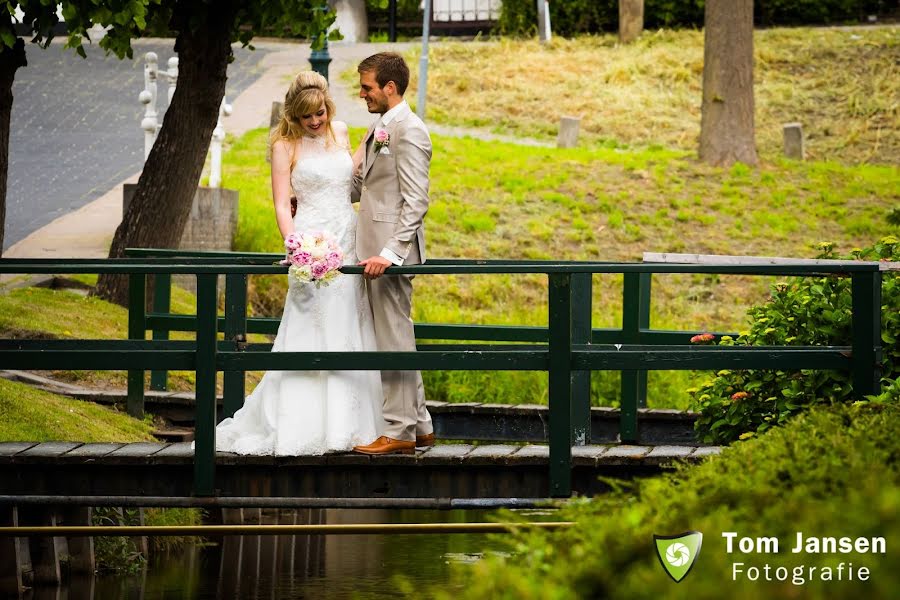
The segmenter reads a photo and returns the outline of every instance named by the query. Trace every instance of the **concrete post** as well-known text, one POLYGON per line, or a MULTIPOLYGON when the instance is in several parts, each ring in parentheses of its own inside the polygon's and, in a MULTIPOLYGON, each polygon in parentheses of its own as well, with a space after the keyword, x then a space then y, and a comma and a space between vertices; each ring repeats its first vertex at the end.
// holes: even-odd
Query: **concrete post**
POLYGON ((179 71, 178 70, 179 59, 176 57, 171 57, 167 62, 168 69, 165 73, 168 83, 167 100, 170 105, 176 88, 179 71))
POLYGON ((549 0, 536 0, 537 4, 538 26, 538 30, 539 40, 543 43, 549 42, 552 38, 550 17, 549 8, 549 0))
POLYGON ((225 137, 225 130, 222 122, 223 118, 232 114, 232 105, 227 103, 225 97, 223 97, 220 107, 217 123, 213 131, 210 151, 211 153, 211 167, 209 181, 209 188, 218 188, 221 184, 221 173, 222 147, 225 137))
POLYGON ((331 29, 338 29, 343 37, 342 42, 355 43, 364 43, 368 41, 368 24, 365 0, 329 0, 329 5, 336 14, 336 18, 331 29))
POLYGON ((576 146, 579 132, 580 117, 566 116, 562 116, 560 122, 557 143, 557 147, 562 148, 571 148, 576 146))
POLYGON ((144 156, 146 161, 155 141, 159 125, 157 107, 158 56, 153 52, 149 52, 145 54, 144 77, 144 90, 140 92, 139 97, 140 102, 145 105, 145 113, 140 126, 145 131, 144 142, 144 156))
POLYGON ((805 160, 805 146, 801 123, 795 122, 791 123, 787 123, 783 125, 783 135, 784 153, 787 158, 799 160, 805 160))

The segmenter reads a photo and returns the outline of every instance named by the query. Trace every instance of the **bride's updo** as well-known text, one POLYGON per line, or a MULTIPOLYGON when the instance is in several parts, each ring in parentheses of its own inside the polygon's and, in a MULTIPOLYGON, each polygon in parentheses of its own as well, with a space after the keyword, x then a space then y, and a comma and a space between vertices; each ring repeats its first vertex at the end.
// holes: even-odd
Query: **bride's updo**
POLYGON ((286 93, 282 117, 272 133, 271 144, 282 139, 292 141, 303 137, 304 131, 300 123, 301 116, 317 112, 324 102, 327 122, 325 135, 328 142, 335 142, 336 138, 332 126, 332 121, 335 111, 335 105, 329 93, 327 80, 319 73, 312 71, 303 71, 297 75, 286 93))

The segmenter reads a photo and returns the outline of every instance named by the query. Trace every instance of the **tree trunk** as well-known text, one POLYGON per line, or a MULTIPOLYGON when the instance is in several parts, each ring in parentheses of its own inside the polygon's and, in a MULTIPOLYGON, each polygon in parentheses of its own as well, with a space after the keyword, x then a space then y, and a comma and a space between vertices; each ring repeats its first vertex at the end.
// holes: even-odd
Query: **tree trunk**
POLYGON ((4 242, 6 202, 6 197, 8 178, 10 126, 11 111, 13 102, 12 87, 16 72, 19 68, 27 65, 24 42, 21 38, 17 38, 12 48, 4 47, 0 54, 0 256, 2 256, 4 242))
POLYGON ((755 144, 753 74, 753 0, 707 0, 705 8, 705 27, 703 89, 699 154, 700 159, 713 165, 726 166, 738 161, 750 165, 759 164, 755 144))
POLYGON ((619 16, 619 42, 625 44, 629 43, 637 39, 642 34, 644 19, 644 0, 619 0, 618 4, 619 16))
MULTIPOLYGON (((188 219, 225 89, 227 65, 232 55, 230 35, 235 14, 233 2, 216 2, 195 29, 191 28, 191 16, 186 8, 181 13, 177 7, 192 4, 187 2, 176 5, 173 28, 179 32, 175 46, 179 59, 179 81, 156 141, 147 159, 130 205, 114 235, 109 254, 110 259, 122 257, 127 247, 176 248, 188 219)), ((123 305, 127 304, 128 288, 127 276, 100 275, 95 294, 109 301, 123 305)))

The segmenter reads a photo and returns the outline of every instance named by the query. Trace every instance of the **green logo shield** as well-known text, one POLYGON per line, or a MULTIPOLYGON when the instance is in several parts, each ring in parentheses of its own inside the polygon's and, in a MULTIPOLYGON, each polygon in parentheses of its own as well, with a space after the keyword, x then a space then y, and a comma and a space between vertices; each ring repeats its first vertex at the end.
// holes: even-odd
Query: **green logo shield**
POLYGON ((691 569, 701 549, 702 533, 695 530, 672 536, 664 536, 654 535, 654 539, 658 557, 663 568, 676 583, 681 581, 691 569))

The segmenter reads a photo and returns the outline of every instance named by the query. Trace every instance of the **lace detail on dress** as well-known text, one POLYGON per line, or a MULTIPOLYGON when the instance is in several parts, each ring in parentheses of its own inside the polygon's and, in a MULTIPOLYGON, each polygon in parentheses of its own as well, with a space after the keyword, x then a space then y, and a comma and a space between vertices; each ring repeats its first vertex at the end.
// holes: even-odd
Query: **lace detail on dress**
MULTIPOLYGON (((383 429, 381 380, 378 371, 273 371, 267 372, 233 419, 225 419, 217 428, 217 450, 248 454, 302 455, 351 450, 353 446, 372 443, 383 429)), ((376 347, 373 321, 362 278, 354 275, 343 275, 324 287, 290 281, 283 316, 272 351, 374 351, 376 347)), ((352 160, 347 149, 304 138, 291 177, 292 188, 298 200, 294 224, 297 231, 326 230, 336 237, 345 255, 345 263, 356 264, 355 240, 356 214, 350 203, 352 160)))

